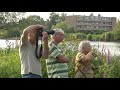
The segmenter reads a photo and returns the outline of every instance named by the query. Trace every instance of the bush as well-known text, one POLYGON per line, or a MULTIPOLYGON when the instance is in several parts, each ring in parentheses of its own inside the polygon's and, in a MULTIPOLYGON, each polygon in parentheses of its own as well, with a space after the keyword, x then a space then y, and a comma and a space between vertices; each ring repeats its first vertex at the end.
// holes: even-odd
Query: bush
POLYGON ((89 34, 87 35, 87 39, 91 41, 92 40, 92 36, 93 35, 89 34))
POLYGON ((77 33, 76 38, 79 39, 83 40, 86 39, 87 36, 83 33, 77 33))

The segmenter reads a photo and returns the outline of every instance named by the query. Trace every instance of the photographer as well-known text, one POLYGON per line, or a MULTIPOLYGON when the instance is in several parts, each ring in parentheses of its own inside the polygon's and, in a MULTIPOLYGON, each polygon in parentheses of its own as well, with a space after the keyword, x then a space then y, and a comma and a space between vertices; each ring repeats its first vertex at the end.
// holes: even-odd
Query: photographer
POLYGON ((49 45, 50 50, 50 54, 47 60, 46 59, 46 64, 48 76, 48 78, 68 78, 68 67, 67 62, 68 64, 68 58, 64 55, 63 50, 60 49, 59 43, 63 41, 64 35, 64 31, 61 29, 55 29, 54 32, 53 36, 52 34, 52 39, 49 45))
MULTIPOLYGON (((21 73, 23 78, 42 78, 41 65, 41 64, 39 60, 40 59, 36 57, 36 40, 37 34, 42 30, 43 30, 44 27, 41 25, 40 25, 36 24, 38 25, 33 25, 29 26, 25 29, 24 30, 21 36, 20 43, 19 53, 21 64, 21 73)), ((49 53, 48 40, 48 36, 47 32, 43 32, 42 34, 44 35, 40 38, 44 39, 44 44, 43 51, 41 56, 46 59, 47 58, 48 58, 49 53)), ((38 47, 40 47, 40 45, 37 46, 38 47)))

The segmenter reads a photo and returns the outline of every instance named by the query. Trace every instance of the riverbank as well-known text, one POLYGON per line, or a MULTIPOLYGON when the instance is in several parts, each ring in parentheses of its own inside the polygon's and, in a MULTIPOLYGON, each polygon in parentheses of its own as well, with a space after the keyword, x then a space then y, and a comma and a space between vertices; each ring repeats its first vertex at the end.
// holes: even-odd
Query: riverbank
POLYGON ((20 40, 20 37, 13 37, 11 38, 4 38, 0 39, 1 40, 17 40, 15 39, 20 40))
MULTIPOLYGON (((112 56, 117 55, 115 56, 120 56, 120 42, 116 43, 118 42, 106 42, 94 41, 90 41, 90 43, 92 46, 93 47, 97 49, 101 52, 102 52, 103 47, 105 51, 108 52, 108 48, 110 52, 110 53, 112 56)), ((18 44, 19 46, 19 39, 17 38, 18 39, 12 38, 16 40, 7 40, 7 41, 4 39, 0 39, 0 48, 7 48, 7 46, 11 46, 11 48, 15 48, 18 44)), ((67 49, 74 51, 76 51, 80 42, 80 40, 73 40, 69 41, 63 41, 62 45, 63 43, 66 48, 67 46, 67 49)))
MULTIPOLYGON (((16 49, 12 49, 0 50, 0 78, 21 78, 20 66, 19 53, 18 48, 14 48, 16 49)), ((113 56, 115 57, 110 56, 109 59, 109 64, 107 58, 105 59, 100 55, 98 55, 98 58, 92 61, 95 61, 94 65, 98 67, 98 71, 95 71, 95 78, 116 78, 120 78, 120 56, 113 56), (103 76, 103 75, 105 71, 106 70, 106 76, 106 77, 103 76), (105 66, 104 68, 104 63, 106 63, 106 69, 105 69, 104 70, 105 66), (103 62, 104 61, 106 62, 103 62)), ((68 69, 69 77, 70 78, 74 78, 75 71, 74 70, 74 66, 73 66, 71 58, 74 56, 76 56, 77 52, 74 52, 70 50, 69 49, 66 53, 66 57, 67 56, 69 60, 68 65, 69 71, 68 69)), ((47 75, 46 67, 45 62, 45 60, 43 59, 39 60, 41 61, 42 69, 43 78, 48 78, 47 75)), ((67 48, 66 46, 65 48, 67 48)))

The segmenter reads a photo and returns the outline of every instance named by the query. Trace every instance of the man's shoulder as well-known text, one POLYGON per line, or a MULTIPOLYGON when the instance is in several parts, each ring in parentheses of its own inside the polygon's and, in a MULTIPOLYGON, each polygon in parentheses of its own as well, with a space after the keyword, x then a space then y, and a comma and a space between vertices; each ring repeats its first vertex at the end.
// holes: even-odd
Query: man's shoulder
POLYGON ((27 38, 23 44, 22 42, 22 38, 20 41, 20 45, 19 43, 20 48, 29 48, 29 43, 30 43, 27 38))
POLYGON ((52 48, 57 49, 58 47, 58 46, 52 43, 49 44, 50 49, 54 49, 52 48))

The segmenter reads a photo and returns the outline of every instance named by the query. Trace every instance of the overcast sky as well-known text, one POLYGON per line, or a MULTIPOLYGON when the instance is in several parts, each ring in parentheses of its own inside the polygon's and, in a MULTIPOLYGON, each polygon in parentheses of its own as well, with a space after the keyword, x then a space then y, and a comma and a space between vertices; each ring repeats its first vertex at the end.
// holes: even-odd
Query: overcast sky
MULTIPOLYGON (((60 15, 62 14, 60 13, 66 13, 68 15, 74 15, 72 14, 77 15, 86 15, 87 16, 91 14, 92 13, 96 16, 98 16, 98 14, 101 14, 101 16, 106 17, 117 17, 117 19, 120 19, 120 12, 54 12, 57 13, 60 15)), ((50 13, 52 12, 26 12, 26 16, 33 15, 38 15, 45 20, 48 19, 49 19, 50 13)))

